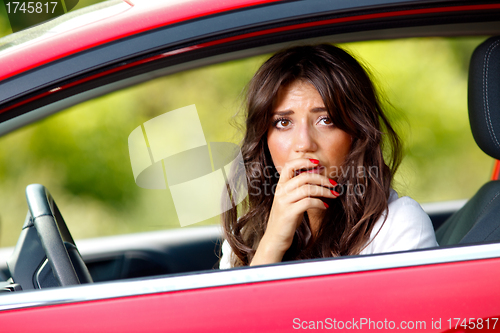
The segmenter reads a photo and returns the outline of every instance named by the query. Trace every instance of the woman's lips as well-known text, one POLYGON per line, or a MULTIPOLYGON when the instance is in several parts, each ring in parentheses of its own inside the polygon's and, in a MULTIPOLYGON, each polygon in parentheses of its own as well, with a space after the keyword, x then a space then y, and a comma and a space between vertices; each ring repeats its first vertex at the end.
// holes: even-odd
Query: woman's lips
POLYGON ((309 173, 313 173, 320 174, 324 167, 320 166, 316 166, 316 167, 310 169, 306 169, 296 170, 295 175, 298 175, 305 172, 309 173))

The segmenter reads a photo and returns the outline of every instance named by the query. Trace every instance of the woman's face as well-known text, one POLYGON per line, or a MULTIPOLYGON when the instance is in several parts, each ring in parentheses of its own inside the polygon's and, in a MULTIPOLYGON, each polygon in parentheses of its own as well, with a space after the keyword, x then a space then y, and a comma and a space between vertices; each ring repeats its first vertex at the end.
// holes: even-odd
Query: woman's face
POLYGON ((286 86, 280 88, 275 105, 270 126, 268 130, 267 141, 271 156, 276 169, 280 172, 286 163, 294 159, 303 158, 319 160, 319 168, 311 172, 317 172, 333 179, 337 179, 341 172, 340 168, 351 147, 351 136, 334 125, 329 117, 322 99, 315 87, 307 82, 297 80, 286 86))

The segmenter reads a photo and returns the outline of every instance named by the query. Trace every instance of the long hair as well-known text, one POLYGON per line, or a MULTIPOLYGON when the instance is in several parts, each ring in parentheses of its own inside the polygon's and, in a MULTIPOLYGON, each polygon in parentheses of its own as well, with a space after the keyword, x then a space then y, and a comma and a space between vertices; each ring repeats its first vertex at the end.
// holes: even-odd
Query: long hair
POLYGON ((401 143, 382 109, 374 86, 365 69, 347 52, 330 44, 323 45, 294 47, 275 54, 260 67, 249 84, 246 97, 246 131, 241 146, 244 165, 235 166, 230 177, 231 188, 237 188, 245 181, 248 187, 248 197, 243 202, 238 215, 237 207, 227 210, 223 215, 223 227, 225 238, 234 252, 231 262, 234 267, 249 265, 264 234, 274 198, 273 194, 279 179, 279 175, 273 163, 267 144, 267 133, 272 117, 273 105, 276 101, 279 89, 297 80, 301 80, 311 84, 317 89, 334 124, 352 137, 351 147, 338 175, 338 183, 343 185, 341 195, 330 205, 320 226, 317 239, 313 242, 308 242, 309 222, 305 212, 303 220, 296 230, 292 244, 283 257, 283 261, 290 260, 359 254, 369 241, 371 232, 376 221, 385 215, 393 176, 401 161, 401 143), (389 153, 387 164, 383 155, 383 143, 389 143, 389 153))

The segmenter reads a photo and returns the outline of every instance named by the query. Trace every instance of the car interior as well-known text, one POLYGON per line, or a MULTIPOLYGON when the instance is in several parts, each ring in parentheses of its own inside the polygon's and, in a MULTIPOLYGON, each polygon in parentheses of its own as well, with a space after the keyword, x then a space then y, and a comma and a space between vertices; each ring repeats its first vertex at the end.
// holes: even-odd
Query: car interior
MULTIPOLYGON (((498 66, 500 54, 496 49, 500 42, 500 37, 494 37, 487 40, 476 49, 472 57, 469 70, 468 99, 469 118, 473 135, 476 142, 484 152, 495 159, 500 159, 500 145, 497 138, 500 123, 498 119, 500 103, 497 92, 500 81, 500 70, 498 66)), ((442 246, 458 244, 465 244, 491 242, 496 242, 500 240, 500 225, 497 219, 500 209, 500 202, 498 198, 500 194, 500 183, 496 180, 492 180, 483 185, 477 193, 457 212, 448 218, 445 223, 436 230, 437 241, 442 246)))

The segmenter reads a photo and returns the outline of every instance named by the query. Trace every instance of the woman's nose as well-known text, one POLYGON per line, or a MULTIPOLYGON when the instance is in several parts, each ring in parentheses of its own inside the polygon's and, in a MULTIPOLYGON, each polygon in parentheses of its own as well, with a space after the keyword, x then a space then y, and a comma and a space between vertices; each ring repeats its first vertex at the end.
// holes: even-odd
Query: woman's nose
POLYGON ((294 136, 294 147, 297 152, 306 152, 318 150, 317 149, 318 146, 315 138, 314 131, 309 124, 302 124, 299 126, 297 126, 295 135, 294 136))

